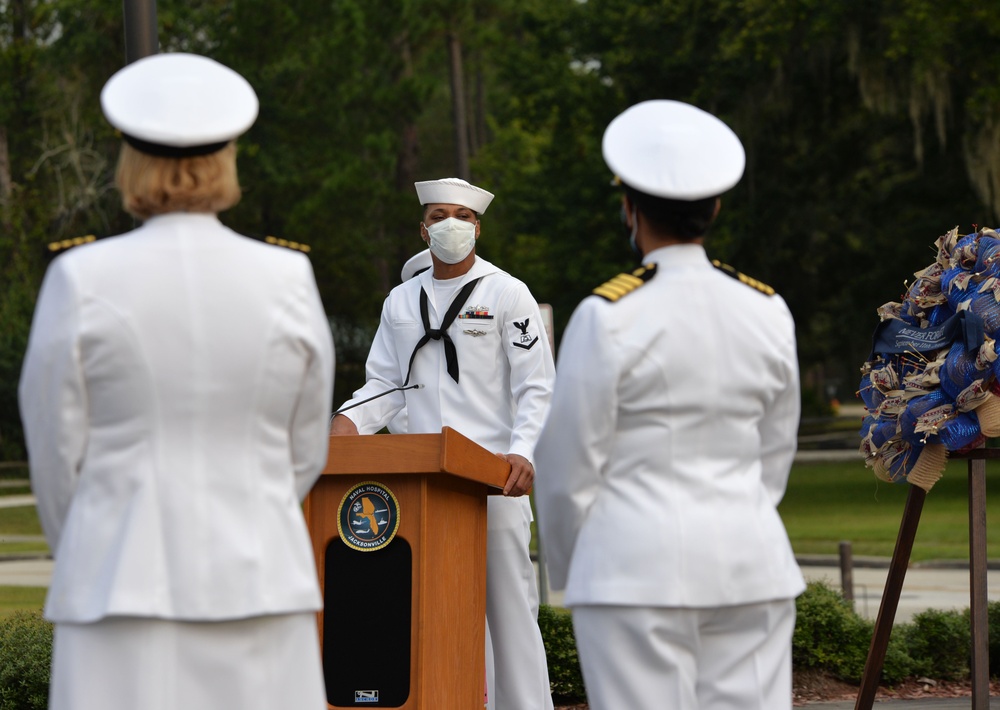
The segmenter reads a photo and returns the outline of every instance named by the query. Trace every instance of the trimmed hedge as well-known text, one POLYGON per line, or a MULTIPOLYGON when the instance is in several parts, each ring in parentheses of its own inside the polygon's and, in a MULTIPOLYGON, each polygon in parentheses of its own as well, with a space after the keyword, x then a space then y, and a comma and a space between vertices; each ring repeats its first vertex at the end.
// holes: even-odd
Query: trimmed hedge
POLYGON ((0 620, 0 710, 43 710, 47 707, 53 634, 53 625, 43 619, 40 611, 19 611, 8 617, 0 620))
POLYGON ((550 684, 554 698, 567 702, 582 701, 586 696, 582 675, 579 663, 572 624, 572 617, 569 610, 543 605, 539 608, 538 621, 546 652, 550 684))
MULTIPOLYGON (((805 591, 796 601, 797 614, 793 640, 792 659, 794 668, 822 670, 846 681, 859 682, 863 672, 875 625, 857 614, 850 603, 839 592, 823 582, 810 582, 805 591)), ((887 682, 897 682, 913 674, 914 662, 906 646, 904 635, 900 631, 901 627, 897 626, 890 638, 881 679, 887 682)))
POLYGON ((967 677, 970 672, 971 635, 969 614, 954 610, 944 611, 929 609, 914 616, 911 624, 905 625, 902 631, 909 654, 914 660, 913 674, 945 680, 957 680, 967 677))

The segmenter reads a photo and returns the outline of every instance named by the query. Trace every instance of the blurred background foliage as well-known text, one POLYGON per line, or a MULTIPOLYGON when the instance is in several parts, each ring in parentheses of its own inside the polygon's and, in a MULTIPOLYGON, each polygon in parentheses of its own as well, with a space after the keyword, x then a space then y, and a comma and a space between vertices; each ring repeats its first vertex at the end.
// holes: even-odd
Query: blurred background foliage
MULTIPOLYGON (((260 119, 238 145, 244 200, 222 220, 248 236, 274 235, 307 243, 338 345, 338 404, 363 380, 363 364, 386 292, 397 283, 402 262, 422 247, 413 181, 463 175, 498 195, 483 220, 479 253, 525 281, 539 301, 553 305, 557 336, 578 301, 596 285, 633 264, 619 222, 619 197, 599 151, 604 126, 624 108, 643 99, 668 98, 691 102, 724 118, 744 141, 748 158, 746 177, 727 196, 708 245, 709 254, 777 288, 796 315, 806 403, 852 400, 880 304, 899 299, 913 272, 931 263, 935 238, 953 227, 995 226, 1000 204, 1000 55, 991 49, 1000 37, 1000 4, 966 0, 589 0, 158 0, 160 50, 206 53, 245 74, 261 97, 260 119)), ((0 0, 0 459, 24 458, 15 391, 34 301, 46 264, 47 242, 88 234, 111 236, 135 226, 121 209, 112 183, 119 141, 99 112, 99 88, 125 60, 122 4, 72 0, 0 0)))

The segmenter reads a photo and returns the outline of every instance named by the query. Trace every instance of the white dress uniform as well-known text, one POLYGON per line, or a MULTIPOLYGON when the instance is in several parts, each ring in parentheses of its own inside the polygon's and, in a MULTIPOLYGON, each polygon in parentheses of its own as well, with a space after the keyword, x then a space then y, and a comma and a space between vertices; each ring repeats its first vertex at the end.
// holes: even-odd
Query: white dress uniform
MULTIPOLYGON (((409 384, 423 384, 421 389, 396 392, 344 412, 364 435, 380 431, 405 405, 408 433, 435 433, 450 426, 492 452, 518 454, 532 461, 536 441, 548 409, 554 373, 551 351, 537 305, 525 284, 477 256, 471 269, 448 290, 454 294, 471 280, 482 277, 448 332, 456 347, 459 370, 458 384, 448 375, 442 343, 431 340, 416 353, 409 384)), ((502 710, 531 710, 552 707, 544 649, 537 623, 538 594, 528 548, 532 516, 528 497, 491 496, 488 503, 487 616, 494 658, 495 682, 489 689, 490 704, 502 710)), ((367 362, 367 382, 344 407, 403 384, 413 349, 424 333, 419 305, 421 288, 427 293, 431 328, 436 328, 451 303, 450 297, 440 301, 431 271, 426 271, 394 288, 384 303, 380 323, 367 362)))
MULTIPOLYGON (((20 386, 20 400, 40 518, 56 561, 45 612, 57 625, 57 659, 85 665, 70 670, 69 700, 76 709, 85 695, 103 709, 125 706, 102 704, 108 692, 125 692, 120 682, 110 682, 107 660, 90 652, 73 656, 61 642, 65 627, 92 626, 97 636, 113 632, 94 622, 124 617, 185 622, 260 619, 265 629, 272 615, 300 615, 299 647, 272 660, 295 676, 297 666, 319 672, 314 612, 322 606, 312 552, 300 505, 324 465, 328 446, 326 421, 332 397, 333 345, 309 262, 305 255, 240 237, 211 215, 169 214, 152 218, 132 233, 80 247, 57 258, 48 271, 38 301, 20 386)), ((211 687, 214 665, 193 672, 211 687)), ((155 636, 147 630, 137 637, 142 645, 155 636)), ((148 647, 141 656, 154 658, 158 651, 148 647)), ((260 664, 259 648, 246 650, 260 664)), ((57 673, 53 689, 63 690, 57 673)))
MULTIPOLYGON (((57 258, 47 271, 37 303, 19 388, 32 482, 42 525, 56 562, 44 612, 56 625, 50 707, 54 710, 177 710, 326 708, 315 615, 322 602, 309 538, 300 504, 326 463, 334 365, 333 341, 309 261, 303 254, 243 237, 223 226, 214 214, 175 212, 152 217, 133 232, 77 248, 57 258)), ((157 55, 156 62, 174 62, 170 55, 157 55)))
MULTIPOLYGON (((799 411, 799 395, 793 319, 779 296, 766 296, 714 268, 700 245, 676 245, 651 252, 645 262, 657 264, 654 278, 613 304, 595 295, 580 303, 564 334, 551 413, 536 452, 538 471, 536 490, 540 530, 552 587, 566 590, 565 603, 574 608, 585 606, 703 609, 795 598, 805 587, 776 507, 783 494, 794 450, 799 411)), ((681 707, 650 696, 642 706, 620 700, 616 707, 681 707)))
POLYGON ((565 590, 565 603, 571 607, 590 708, 595 710, 672 708, 676 710, 777 710, 791 706, 791 636, 794 624, 794 599, 805 587, 776 507, 783 494, 795 449, 800 406, 794 322, 782 298, 752 288, 713 266, 699 243, 681 243, 653 250, 644 257, 646 268, 610 286, 610 301, 594 294, 579 304, 562 338, 551 412, 537 447, 536 507, 552 588, 565 590))

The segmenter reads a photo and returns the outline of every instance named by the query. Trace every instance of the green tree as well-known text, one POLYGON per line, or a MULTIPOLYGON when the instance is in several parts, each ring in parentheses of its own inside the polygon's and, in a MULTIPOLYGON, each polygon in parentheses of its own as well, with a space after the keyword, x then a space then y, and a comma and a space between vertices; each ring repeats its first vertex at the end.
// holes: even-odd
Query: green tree
POLYGON ((608 178, 598 147, 606 122, 630 104, 655 97, 685 100, 715 112, 732 125, 747 147, 748 166, 743 182, 729 194, 708 245, 711 254, 773 285, 788 299, 798 325, 801 361, 810 387, 838 379, 841 399, 854 391, 857 366, 867 353, 876 307, 902 293, 909 275, 929 262, 935 237, 957 224, 966 230, 995 219, 995 116, 998 71, 992 53, 973 51, 967 32, 988 43, 1000 27, 997 10, 969 2, 945 6, 916 0, 895 3, 776 1, 589 0, 585 3, 515 3, 502 32, 508 44, 498 60, 492 118, 495 133, 480 160, 505 200, 495 210, 507 230, 501 259, 519 265, 543 299, 554 303, 559 324, 588 289, 629 262, 616 221, 616 194, 602 188, 608 178))
MULTIPOLYGON (((804 381, 822 397, 832 381, 841 400, 854 391, 879 304, 899 298, 910 275, 930 262, 935 238, 955 225, 969 232, 1000 217, 1000 58, 988 49, 1000 35, 1000 7, 979 2, 767 0, 339 0, 334 4, 299 0, 200 1, 158 0, 161 48, 207 53, 246 75, 262 99, 259 120, 240 142, 241 204, 221 217, 237 230, 260 237, 271 234, 308 244, 338 345, 338 403, 358 385, 382 301, 405 259, 420 249, 413 181, 460 174, 457 156, 465 145, 472 179, 498 195, 483 221, 482 255, 525 281, 539 300, 553 304, 558 329, 593 287, 634 263, 619 223, 619 194, 601 157, 601 136, 608 122, 630 104, 655 97, 689 101, 719 115, 737 131, 748 151, 746 176, 729 195, 708 243, 709 254, 777 287, 796 316, 804 381)), ((74 0, 12 0, 0 4, 0 313, 0 456, 21 456, 15 389, 32 307, 50 241, 85 234, 110 235, 132 228, 111 185, 119 141, 100 114, 99 89, 124 60, 121 7, 74 0)))

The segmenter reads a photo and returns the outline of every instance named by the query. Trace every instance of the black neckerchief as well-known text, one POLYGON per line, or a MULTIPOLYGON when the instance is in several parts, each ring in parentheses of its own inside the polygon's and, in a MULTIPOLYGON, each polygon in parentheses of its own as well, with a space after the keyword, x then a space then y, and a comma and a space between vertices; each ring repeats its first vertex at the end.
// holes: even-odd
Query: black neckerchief
POLYGON ((459 380, 459 371, 456 348, 447 331, 450 326, 482 277, 479 277, 467 283, 453 300, 443 318, 440 327, 436 329, 430 328, 428 298, 425 290, 421 286, 420 303, 420 312, 425 333, 417 343, 410 357, 407 373, 403 386, 408 385, 416 353, 431 340, 442 340, 444 344, 446 363, 448 373, 457 384, 459 380))

